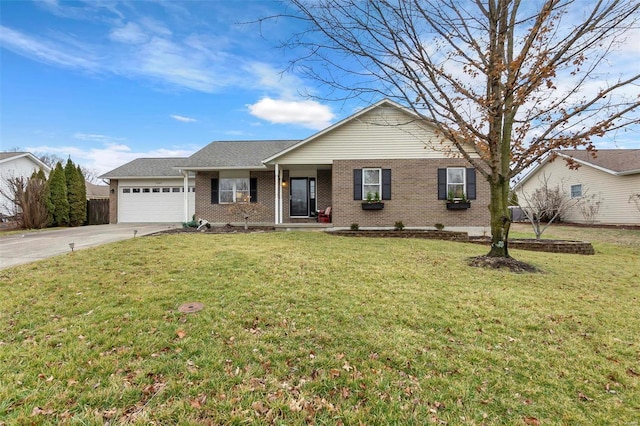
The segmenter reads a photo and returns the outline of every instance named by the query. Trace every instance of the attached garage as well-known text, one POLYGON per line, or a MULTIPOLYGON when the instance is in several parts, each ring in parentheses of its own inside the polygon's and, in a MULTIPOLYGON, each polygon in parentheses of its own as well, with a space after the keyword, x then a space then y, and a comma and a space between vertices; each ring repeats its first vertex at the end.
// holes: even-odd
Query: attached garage
POLYGON ((148 222, 163 223, 179 223, 191 218, 195 210, 195 178, 190 174, 187 187, 187 202, 188 212, 185 216, 185 206, 184 177, 179 167, 184 158, 143 158, 137 159, 101 176, 101 179, 110 179, 110 223, 144 223, 148 222))
MULTIPOLYGON (((118 218, 118 223, 161 222, 184 222, 184 189, 181 181, 169 182, 159 186, 153 185, 137 185, 133 183, 121 180, 119 185, 118 218)), ((195 207, 195 187, 189 186, 188 195, 189 210, 192 215, 195 207)))

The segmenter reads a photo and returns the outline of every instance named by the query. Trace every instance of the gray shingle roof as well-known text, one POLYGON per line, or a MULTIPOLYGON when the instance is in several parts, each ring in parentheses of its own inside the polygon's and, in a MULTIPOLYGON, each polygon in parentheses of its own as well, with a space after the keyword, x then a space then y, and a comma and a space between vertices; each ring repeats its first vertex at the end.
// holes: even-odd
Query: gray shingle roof
POLYGON ((171 157, 167 158, 142 158, 136 159, 100 176, 101 179, 108 179, 130 177, 182 177, 181 173, 173 167, 181 166, 185 162, 186 158, 182 157, 171 157))
POLYGON ((21 155, 26 154, 26 152, 0 152, 0 160, 3 160, 21 155))
POLYGON ((299 140, 280 140, 278 141, 215 141, 206 146, 189 157, 182 165, 185 169, 196 168, 240 168, 263 167, 262 159, 263 160, 299 142, 299 140))
POLYGON ((596 159, 590 153, 585 150, 561 150, 557 152, 584 162, 616 172, 621 173, 640 170, 640 149, 599 149, 596 153, 596 159))

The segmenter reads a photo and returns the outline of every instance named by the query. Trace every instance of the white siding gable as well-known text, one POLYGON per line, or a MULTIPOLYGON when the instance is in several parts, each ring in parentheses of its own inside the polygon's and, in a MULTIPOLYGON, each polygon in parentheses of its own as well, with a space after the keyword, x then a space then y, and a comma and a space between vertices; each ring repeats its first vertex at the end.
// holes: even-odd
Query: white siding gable
MULTIPOLYGON (((18 156, 18 157, 5 160, 0 165, 0 185, 3 193, 7 193, 8 191, 7 179, 20 177, 29 178, 33 173, 40 170, 40 165, 36 164, 29 156, 18 156)), ((0 213, 10 216, 14 214, 15 207, 12 201, 1 195, 0 196, 0 213)), ((45 170, 45 175, 48 175, 47 170, 45 170)))
POLYGON ((452 156, 447 154, 451 147, 450 143, 444 142, 435 133, 433 128, 427 124, 418 122, 415 116, 408 114, 395 106, 379 106, 366 113, 349 120, 326 133, 322 134, 272 161, 282 164, 332 164, 334 160, 373 159, 397 159, 440 158, 452 156))
MULTIPOLYGON (((618 176, 602 171, 590 166, 584 165, 575 170, 570 170, 562 158, 558 158, 554 161, 546 163, 522 185, 521 191, 529 194, 541 185, 543 173, 548 177, 550 186, 554 187, 559 184, 569 197, 571 185, 581 184, 585 202, 602 201, 599 213, 595 219, 595 223, 610 224, 640 224, 640 214, 633 203, 629 203, 629 198, 632 193, 640 192, 640 174, 618 176), (590 196, 595 196, 595 200, 588 200, 590 196)), ((583 223, 585 219, 577 206, 569 210, 567 214, 563 216, 563 220, 570 222, 583 223)), ((521 197, 521 202, 525 201, 521 197)))

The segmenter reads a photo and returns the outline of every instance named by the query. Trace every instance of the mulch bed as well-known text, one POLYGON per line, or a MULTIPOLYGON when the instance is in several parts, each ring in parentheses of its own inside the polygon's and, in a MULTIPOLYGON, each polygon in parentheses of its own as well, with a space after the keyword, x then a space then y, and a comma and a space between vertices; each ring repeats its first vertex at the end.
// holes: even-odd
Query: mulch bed
POLYGON ((218 234, 248 233, 269 232, 274 232, 276 227, 262 226, 251 226, 245 230, 243 226, 236 226, 228 224, 223 226, 218 226, 204 227, 199 231, 195 228, 188 227, 176 228, 160 231, 149 235, 179 234, 186 233, 195 233, 218 234))
POLYGON ((493 269, 507 269, 512 272, 519 273, 537 273, 542 271, 534 266, 527 263, 511 258, 495 257, 485 256, 480 256, 469 258, 467 262, 469 266, 493 269))

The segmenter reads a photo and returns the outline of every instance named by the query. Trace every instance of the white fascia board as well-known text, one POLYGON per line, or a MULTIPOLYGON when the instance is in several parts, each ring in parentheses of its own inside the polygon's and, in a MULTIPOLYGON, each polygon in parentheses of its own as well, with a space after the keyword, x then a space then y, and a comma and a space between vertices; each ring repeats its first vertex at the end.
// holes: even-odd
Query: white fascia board
POLYGON ((353 120, 386 103, 418 118, 424 118, 421 117, 413 111, 389 99, 386 98, 365 108, 322 130, 292 146, 262 161, 265 164, 269 163, 286 154, 316 139, 340 126, 353 120))
POLYGON ((551 154, 549 154, 539 163, 535 166, 528 172, 517 182, 516 182, 512 188, 512 190, 516 190, 537 173, 537 171, 545 165, 549 160, 551 156, 551 154))
POLYGON ((268 168, 265 164, 261 166, 254 166, 244 167, 240 166, 236 167, 211 167, 207 166, 203 167, 173 167, 173 169, 183 171, 209 171, 232 170, 264 170, 268 168))
POLYGON ((618 172, 599 166, 593 164, 587 161, 577 159, 568 155, 560 153, 557 155, 565 158, 570 159, 581 165, 588 166, 601 171, 614 175, 619 175, 624 172, 618 172))
POLYGON ((48 173, 51 171, 51 167, 50 167, 35 156, 33 154, 26 152, 27 153, 23 153, 0 160, 0 163, 3 163, 15 160, 21 158, 26 157, 28 158, 38 166, 48 173))
POLYGON ((130 179, 152 180, 153 179, 158 180, 165 179, 183 179, 183 175, 177 175, 173 176, 174 175, 170 176, 118 176, 100 177, 103 179, 117 180, 130 179))

